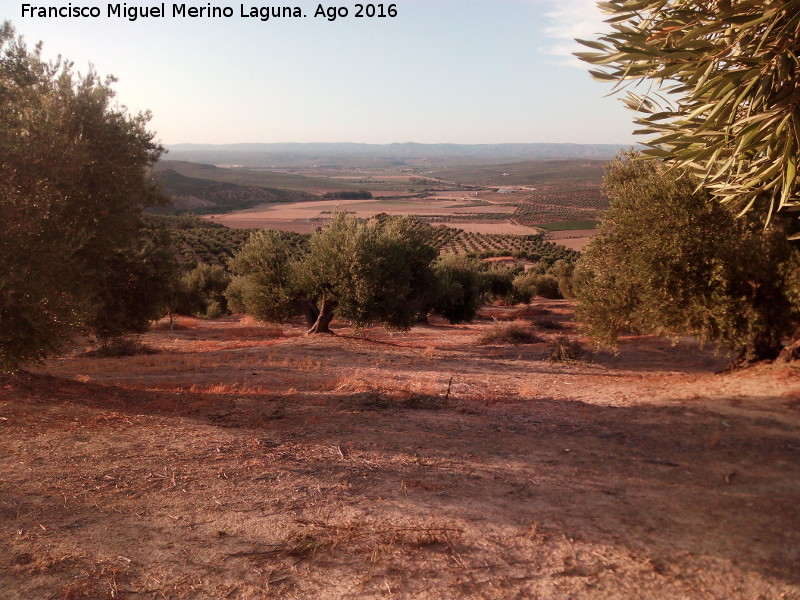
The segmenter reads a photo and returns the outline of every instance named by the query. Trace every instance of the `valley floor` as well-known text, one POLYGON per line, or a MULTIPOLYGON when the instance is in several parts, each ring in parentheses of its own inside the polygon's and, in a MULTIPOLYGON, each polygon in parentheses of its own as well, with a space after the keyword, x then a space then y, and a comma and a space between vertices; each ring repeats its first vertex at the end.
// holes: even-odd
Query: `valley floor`
POLYGON ((727 361, 686 341, 677 345, 652 337, 627 338, 618 355, 599 353, 571 363, 546 360, 557 335, 576 336, 569 301, 543 301, 525 307, 487 307, 475 324, 451 326, 437 320, 402 334, 338 327, 336 336, 304 337, 301 327, 267 327, 240 316, 208 322, 182 318, 173 334, 162 324, 142 341, 160 352, 121 358, 93 358, 81 350, 14 378, 0 378, 0 597, 7 599, 283 598, 760 599, 800 600, 800 367, 767 365, 739 373, 717 374, 727 361), (476 341, 495 319, 532 321, 545 341, 522 345, 482 345, 476 341))

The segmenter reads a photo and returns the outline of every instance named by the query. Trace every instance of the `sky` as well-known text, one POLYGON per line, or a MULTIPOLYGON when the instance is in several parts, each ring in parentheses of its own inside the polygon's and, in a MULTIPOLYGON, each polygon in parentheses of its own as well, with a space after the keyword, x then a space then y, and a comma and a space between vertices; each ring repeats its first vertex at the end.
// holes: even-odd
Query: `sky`
POLYGON ((394 4, 396 17, 356 17, 356 2, 322 3, 287 0, 277 4, 253 2, 164 2, 166 16, 135 19, 107 15, 109 4, 138 9, 163 4, 153 0, 112 3, 89 0, 34 0, 30 2, 0 0, 0 19, 9 21, 31 46, 41 39, 46 59, 60 55, 74 62, 76 71, 85 72, 91 63, 100 75, 116 75, 117 101, 133 112, 152 111, 150 126, 160 143, 351 142, 376 143, 605 143, 627 145, 634 142, 632 115, 617 98, 609 97, 610 85, 591 80, 587 68, 570 54, 579 48, 573 37, 594 37, 606 28, 594 0, 401 0, 394 4), (100 8, 99 18, 23 16, 23 5, 100 8), (173 5, 231 8, 230 18, 172 16, 173 5), (305 17, 241 17, 241 11, 278 6, 298 6, 305 17), (348 16, 314 16, 321 5, 323 11, 337 7, 348 16))

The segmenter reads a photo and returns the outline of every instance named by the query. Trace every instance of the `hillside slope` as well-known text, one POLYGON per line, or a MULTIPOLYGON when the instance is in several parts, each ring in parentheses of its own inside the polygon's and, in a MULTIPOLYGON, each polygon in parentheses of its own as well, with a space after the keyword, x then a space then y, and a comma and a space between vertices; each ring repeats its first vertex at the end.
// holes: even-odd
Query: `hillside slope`
POLYGON ((190 213, 203 214, 218 213, 251 208, 260 204, 304 201, 317 198, 311 194, 297 191, 252 185, 247 185, 226 181, 233 178, 227 177, 225 170, 208 165, 187 166, 183 165, 172 165, 187 171, 206 175, 210 174, 217 179, 186 176, 171 167, 168 163, 159 163, 154 172, 154 177, 161 186, 164 193, 171 198, 171 205, 155 208, 148 211, 157 214, 175 214, 190 213))
POLYGON ((357 334, 340 324, 336 336, 307 337, 300 326, 263 326, 241 315, 215 321, 180 319, 175 334, 163 327, 142 338, 159 354, 103 359, 77 352, 15 379, 0 378, 0 533, 7 549, 0 557, 0 596, 11 600, 33 598, 421 598, 628 600, 800 599, 800 459, 800 370, 767 366, 736 374, 714 375, 726 362, 686 340, 677 346, 655 337, 628 337, 618 355, 596 354, 583 361, 553 362, 546 360, 559 335, 575 336, 571 303, 554 300, 521 307, 488 307, 475 324, 451 326, 437 319, 402 335, 372 328, 357 334), (534 325, 541 341, 523 345, 481 344, 480 335, 498 326, 492 320, 521 319, 534 325))

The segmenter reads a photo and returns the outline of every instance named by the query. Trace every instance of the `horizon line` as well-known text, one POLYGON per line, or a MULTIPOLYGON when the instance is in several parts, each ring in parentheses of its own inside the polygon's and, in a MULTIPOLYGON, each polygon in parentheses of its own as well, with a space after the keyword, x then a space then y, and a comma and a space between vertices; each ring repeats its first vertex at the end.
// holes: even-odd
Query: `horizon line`
POLYGON ((595 146, 618 146, 622 147, 640 145, 640 143, 593 142, 417 142, 413 141, 397 142, 359 142, 349 141, 327 142, 320 141, 310 142, 281 141, 279 142, 159 142, 166 146, 189 145, 223 146, 228 145, 285 145, 289 144, 300 145, 325 144, 334 145, 346 144, 361 145, 441 145, 464 146, 486 146, 509 145, 572 145, 595 146))

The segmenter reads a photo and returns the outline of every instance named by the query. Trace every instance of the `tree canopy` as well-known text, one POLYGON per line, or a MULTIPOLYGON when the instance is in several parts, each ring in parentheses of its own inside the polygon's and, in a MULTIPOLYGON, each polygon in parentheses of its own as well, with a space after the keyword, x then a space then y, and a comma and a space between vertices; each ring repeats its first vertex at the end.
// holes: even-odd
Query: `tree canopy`
POLYGON ((578 314, 586 331, 601 343, 613 345, 621 334, 635 332, 672 336, 695 335, 702 341, 716 343, 738 352, 741 363, 777 356, 782 347, 782 339, 791 333, 800 314, 800 289, 795 271, 800 254, 786 238, 785 231, 773 224, 765 233, 736 217, 696 187, 690 176, 676 177, 658 161, 642 161, 628 152, 609 165, 605 182, 612 203, 595 238, 576 265, 574 284, 579 303, 578 314))
POLYGON ((313 234, 305 252, 293 252, 277 232, 263 231, 254 233, 230 264, 236 276, 228 293, 232 308, 241 308, 261 320, 283 322, 293 315, 305 315, 311 333, 330 333, 329 325, 335 313, 359 327, 378 322, 401 330, 410 328, 422 308, 426 286, 430 280, 430 264, 438 252, 427 243, 425 234, 407 217, 362 222, 352 215, 337 212, 329 225, 313 234))
POLYGON ((633 83, 641 84, 646 92, 629 92, 625 104, 642 115, 635 120, 642 128, 635 133, 653 135, 644 154, 664 158, 690 173, 718 199, 743 213, 754 208, 768 221, 775 211, 797 212, 800 208, 800 181, 797 170, 800 139, 800 0, 610 0, 597 3, 608 15, 612 32, 590 41, 578 40, 593 51, 576 54, 598 68, 590 71, 597 80, 616 82, 618 87, 633 83))
MULTIPOLYGON (((30 50, 7 21, 0 28, 0 370, 12 370, 59 350, 75 330, 92 322, 102 324, 106 290, 126 288, 136 283, 124 276, 135 259, 154 259, 141 240, 140 220, 141 208, 161 201, 159 191, 147 175, 147 170, 163 151, 146 128, 149 114, 131 114, 113 102, 112 78, 101 79, 92 69, 85 75, 76 74, 68 61, 45 62, 41 57, 41 44, 30 50)), ((109 306, 107 314, 120 311, 109 306)))

